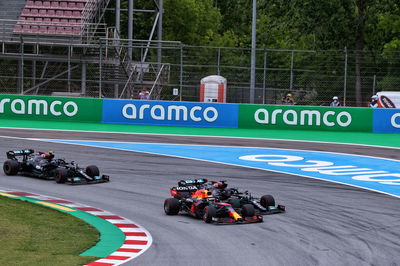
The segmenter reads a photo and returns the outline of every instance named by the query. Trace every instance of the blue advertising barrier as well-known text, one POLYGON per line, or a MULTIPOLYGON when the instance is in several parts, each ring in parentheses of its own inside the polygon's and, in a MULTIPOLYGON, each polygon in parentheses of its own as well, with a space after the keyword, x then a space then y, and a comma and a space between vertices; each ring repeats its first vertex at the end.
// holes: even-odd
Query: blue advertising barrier
POLYGON ((373 133, 400 133, 400 109, 374 109, 373 118, 373 133))
POLYGON ((103 110, 102 123, 123 124, 150 125, 175 126, 200 127, 211 127, 234 128, 238 128, 238 104, 232 104, 205 103, 189 102, 148 101, 134 100, 123 100, 103 99, 103 110))

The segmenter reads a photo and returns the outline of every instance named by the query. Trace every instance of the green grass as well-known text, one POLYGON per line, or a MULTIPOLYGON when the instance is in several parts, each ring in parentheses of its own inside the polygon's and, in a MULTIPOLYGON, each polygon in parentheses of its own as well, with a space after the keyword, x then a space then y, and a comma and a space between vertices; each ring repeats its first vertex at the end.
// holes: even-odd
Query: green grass
POLYGON ((94 257, 84 257, 78 255, 95 244, 99 239, 99 233, 94 227, 68 214, 44 207, 31 203, 18 200, 0 197, 0 265, 13 265, 30 266, 34 265, 47 266, 60 266, 83 265, 97 259, 94 257))

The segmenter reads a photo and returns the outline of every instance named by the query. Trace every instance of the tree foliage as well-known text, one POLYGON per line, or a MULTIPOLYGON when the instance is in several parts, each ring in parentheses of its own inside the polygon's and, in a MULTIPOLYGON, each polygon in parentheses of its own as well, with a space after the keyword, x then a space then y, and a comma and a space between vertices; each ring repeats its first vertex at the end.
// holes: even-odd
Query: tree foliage
MULTIPOLYGON (((393 52, 400 52, 400 2, 392 0, 275 0, 265 1, 257 0, 257 47, 262 48, 290 49, 299 50, 329 50, 342 51, 346 48, 355 51, 349 59, 349 76, 355 77, 355 99, 361 104, 361 95, 363 90, 361 77, 366 74, 364 64, 374 64, 373 59, 365 59, 365 53, 372 54, 372 58, 383 58, 390 67, 392 74, 399 75, 400 64, 390 59, 393 52)), ((219 46, 249 48, 251 44, 251 38, 252 0, 164 0, 164 7, 163 40, 180 41, 186 45, 211 46, 219 46)), ((154 18, 154 14, 148 13, 135 14, 134 21, 134 39, 148 39, 154 18)), ((320 57, 318 63, 310 54, 299 59, 305 64, 309 63, 324 69, 325 62, 337 61, 337 58, 320 57)), ((135 0, 135 8, 146 9, 154 9, 158 0, 153 1, 145 0, 135 0)), ((127 21, 127 13, 122 14, 122 32, 126 37, 127 21)), ((121 0, 122 7, 127 8, 129 0, 121 0)), ((381 84, 387 84, 389 79, 384 77, 381 84)), ((232 58, 232 62, 243 58, 232 58)))

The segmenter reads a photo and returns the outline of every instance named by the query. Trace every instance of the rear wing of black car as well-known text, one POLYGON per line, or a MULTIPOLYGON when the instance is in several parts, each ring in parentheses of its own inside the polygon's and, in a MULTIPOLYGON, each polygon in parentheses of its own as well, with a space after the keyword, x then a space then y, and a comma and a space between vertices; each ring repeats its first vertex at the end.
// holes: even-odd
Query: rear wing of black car
POLYGON ((25 149, 23 150, 15 150, 6 152, 7 158, 10 159, 16 159, 16 157, 25 156, 26 156, 30 155, 34 153, 34 150, 32 149, 25 149))

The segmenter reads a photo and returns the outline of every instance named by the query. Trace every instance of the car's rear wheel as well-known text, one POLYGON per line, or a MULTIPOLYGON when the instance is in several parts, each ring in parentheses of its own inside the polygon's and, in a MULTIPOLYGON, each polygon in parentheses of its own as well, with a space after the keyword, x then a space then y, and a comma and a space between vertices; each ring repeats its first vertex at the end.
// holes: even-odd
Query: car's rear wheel
POLYGON ((99 176, 100 174, 100 172, 97 166, 93 165, 91 165, 86 167, 86 171, 85 171, 88 176, 92 177, 99 176))
POLYGON ((267 208, 269 206, 275 206, 275 201, 273 197, 274 196, 269 195, 265 195, 260 198, 260 203, 263 207, 267 208))
POLYGON ((210 205, 204 208, 203 218, 204 222, 209 223, 211 222, 213 217, 216 217, 216 212, 217 212, 215 207, 210 205))
POLYGON ((241 202, 240 204, 240 199, 236 198, 232 198, 228 200, 228 203, 231 204, 232 207, 236 209, 236 208, 240 208, 241 202))
POLYGON ((56 168, 55 175, 55 179, 56 183, 65 183, 67 181, 68 175, 68 170, 64 168, 58 168, 57 170, 56 168))
POLYGON ((253 205, 250 204, 246 204, 242 206, 242 215, 243 217, 247 217, 254 216, 255 214, 255 209, 253 205))
POLYGON ((18 161, 16 160, 6 160, 3 165, 3 169, 5 174, 8 175, 16 175, 19 171, 20 166, 18 161))
POLYGON ((179 213, 180 207, 180 203, 178 199, 174 198, 169 198, 164 201, 164 210, 167 215, 176 215, 179 213))

